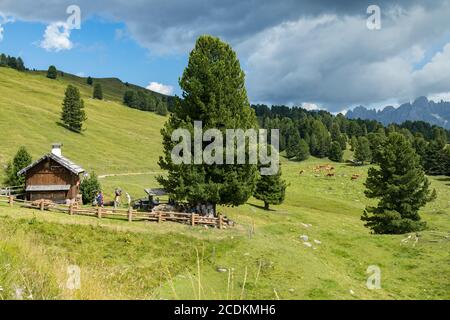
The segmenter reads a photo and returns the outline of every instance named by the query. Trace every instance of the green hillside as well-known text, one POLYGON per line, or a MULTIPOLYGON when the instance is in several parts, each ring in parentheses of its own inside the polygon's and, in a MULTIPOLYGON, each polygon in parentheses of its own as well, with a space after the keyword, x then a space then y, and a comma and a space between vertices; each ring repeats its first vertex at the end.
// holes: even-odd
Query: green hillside
MULTIPOLYGON (((283 175, 289 184, 285 203, 268 212, 261 208, 262 202, 252 199, 247 204, 237 208, 219 208, 223 212, 238 223, 236 227, 224 230, 208 229, 168 223, 127 222, 36 211, 0 204, 0 288, 0 298, 14 298, 14 288, 25 288, 24 298, 42 299, 63 298, 74 299, 141 298, 158 299, 345 299, 450 299, 450 191, 448 178, 438 177, 430 178, 438 195, 437 200, 427 205, 421 213, 429 228, 421 233, 417 243, 412 239, 402 242, 407 236, 370 235, 360 219, 363 209, 369 202, 365 197, 363 184, 368 167, 355 167, 344 164, 336 164, 336 177, 329 178, 313 172, 314 166, 330 162, 323 159, 311 158, 303 163, 282 160, 283 175), (377 265, 382 271, 381 290, 370 290, 366 287, 367 267, 377 265), (81 268, 81 290, 66 289, 67 267, 74 264, 81 268), (361 179, 352 182, 350 178, 355 173, 363 175, 361 179), (305 246, 302 235, 307 235, 312 247, 305 246)), ((111 194, 115 186, 120 186, 134 197, 141 197, 143 187, 156 186, 154 178, 159 169, 157 161, 162 149, 159 131, 166 119, 155 114, 127 108, 114 98, 114 80, 102 80, 107 101, 90 100, 92 88, 70 75, 52 81, 37 73, 22 73, 0 67, 0 165, 4 166, 20 145, 25 145, 35 158, 49 151, 51 142, 63 142, 63 154, 87 169, 106 176, 101 181, 107 194, 111 194), (68 83, 77 84, 85 100, 87 116, 86 129, 82 134, 72 133, 58 124, 64 91, 68 83)), ((347 150, 346 159, 352 155, 347 150)))

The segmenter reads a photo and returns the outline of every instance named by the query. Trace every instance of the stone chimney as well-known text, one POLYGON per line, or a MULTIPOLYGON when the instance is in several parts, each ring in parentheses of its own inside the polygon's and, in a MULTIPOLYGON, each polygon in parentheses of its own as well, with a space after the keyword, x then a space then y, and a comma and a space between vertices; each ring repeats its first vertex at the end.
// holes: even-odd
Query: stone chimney
POLYGON ((63 156, 62 155, 61 149, 62 145, 61 143, 54 143, 53 145, 52 143, 52 148, 51 153, 59 157, 63 156))

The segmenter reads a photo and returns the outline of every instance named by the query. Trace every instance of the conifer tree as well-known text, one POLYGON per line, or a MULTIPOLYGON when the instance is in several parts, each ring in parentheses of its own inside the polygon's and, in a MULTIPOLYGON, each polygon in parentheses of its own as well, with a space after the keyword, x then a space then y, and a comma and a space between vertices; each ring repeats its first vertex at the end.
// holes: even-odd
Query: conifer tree
POLYGON ((32 158, 25 147, 23 146, 19 148, 19 149, 13 159, 13 160, 8 163, 5 170, 6 177, 5 184, 9 186, 23 186, 25 181, 25 177, 16 175, 18 172, 32 163, 32 158))
POLYGON ((264 202, 264 209, 269 210, 270 205, 277 205, 281 204, 284 200, 287 186, 286 182, 282 179, 281 174, 281 167, 280 167, 277 174, 273 175, 262 175, 256 184, 256 188, 254 194, 255 198, 264 202))
POLYGON ((356 161, 357 161, 364 165, 364 162, 369 161, 371 160, 371 156, 370 145, 369 140, 364 136, 358 137, 358 141, 356 147, 354 156, 356 161))
POLYGON ((355 151, 358 143, 358 140, 356 136, 352 136, 350 140, 350 144, 351 148, 350 149, 351 151, 355 151))
POLYGON ((82 196, 83 205, 84 204, 92 204, 94 199, 97 192, 101 191, 101 185, 96 174, 92 173, 86 178, 84 178, 80 185, 80 192, 82 196))
POLYGON ((193 156, 190 163, 175 164, 170 157, 173 147, 179 143, 171 141, 171 134, 175 129, 184 128, 191 132, 191 154, 194 155, 194 146, 193 121, 202 121, 203 131, 211 128, 220 130, 225 137, 225 129, 240 129, 245 130, 257 127, 256 116, 248 101, 244 80, 245 77, 236 54, 229 45, 214 37, 205 35, 198 38, 195 47, 190 54, 188 65, 180 81, 180 86, 183 91, 183 99, 177 98, 175 108, 162 130, 164 153, 159 162, 160 167, 168 172, 167 176, 158 176, 158 181, 170 194, 173 200, 185 200, 192 204, 211 204, 215 208, 216 204, 236 206, 245 203, 254 192, 257 176, 257 164, 205 164, 194 164, 193 156))
POLYGON ((102 87, 100 83, 97 83, 94 85, 93 96, 94 99, 103 100, 103 94, 102 87))
POLYGON ((86 81, 88 85, 92 85, 93 83, 93 78, 89 76, 86 81))
POLYGON ((365 226, 373 230, 374 233, 385 234, 400 234, 422 230, 425 226, 418 212, 426 203, 433 200, 436 196, 436 192, 429 189, 430 183, 426 177, 420 163, 420 158, 415 152, 409 141, 402 135, 398 133, 391 133, 383 144, 378 156, 379 168, 369 168, 368 177, 365 185, 367 189, 365 193, 368 198, 373 198, 380 199, 376 207, 368 206, 363 214, 362 220, 366 222, 365 226))
POLYGON ((48 69, 47 74, 47 78, 52 79, 56 79, 57 77, 57 70, 55 66, 51 65, 48 69))
POLYGON ((77 132, 81 132, 83 123, 86 119, 84 108, 84 101, 81 99, 79 90, 75 87, 69 84, 65 93, 65 97, 63 103, 61 120, 66 127, 73 131, 77 132))
POLYGON ((333 141, 331 145, 329 156, 329 159, 336 162, 342 162, 343 158, 343 152, 340 143, 337 141, 333 141))
POLYGON ((298 142, 298 143, 295 150, 295 159, 298 161, 303 161, 309 158, 310 154, 309 147, 307 143, 304 139, 300 139, 298 142))

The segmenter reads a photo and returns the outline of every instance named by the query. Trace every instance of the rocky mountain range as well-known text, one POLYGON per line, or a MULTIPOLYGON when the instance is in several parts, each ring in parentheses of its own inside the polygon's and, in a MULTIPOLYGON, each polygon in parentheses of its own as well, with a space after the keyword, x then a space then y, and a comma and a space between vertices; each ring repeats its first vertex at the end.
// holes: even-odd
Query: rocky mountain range
POLYGON ((430 101, 425 97, 419 97, 412 103, 406 103, 396 108, 392 106, 388 106, 380 110, 368 109, 363 106, 360 106, 348 111, 345 116, 350 119, 363 119, 376 120, 386 125, 393 123, 397 123, 400 124, 408 120, 413 121, 424 121, 434 125, 440 126, 450 130, 450 102, 443 101, 439 102, 430 101))

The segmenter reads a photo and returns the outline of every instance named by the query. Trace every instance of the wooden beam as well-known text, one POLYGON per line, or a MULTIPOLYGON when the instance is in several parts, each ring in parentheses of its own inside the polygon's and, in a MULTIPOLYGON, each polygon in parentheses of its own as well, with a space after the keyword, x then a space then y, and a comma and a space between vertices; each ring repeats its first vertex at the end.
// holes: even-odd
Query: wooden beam
POLYGON ((132 222, 132 209, 131 205, 128 209, 128 221, 131 222, 132 222))

